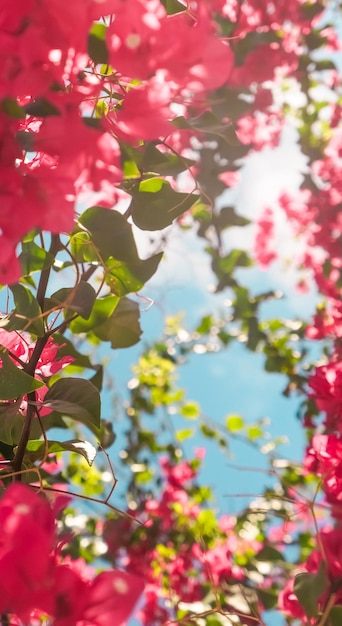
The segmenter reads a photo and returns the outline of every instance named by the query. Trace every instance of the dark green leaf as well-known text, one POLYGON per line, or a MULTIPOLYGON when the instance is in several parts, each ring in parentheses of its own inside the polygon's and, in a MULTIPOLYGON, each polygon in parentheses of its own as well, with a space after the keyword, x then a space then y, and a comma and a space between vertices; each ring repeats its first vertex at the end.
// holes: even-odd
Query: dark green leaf
MULTIPOLYGON (((52 429, 58 428, 64 430, 69 429, 69 425, 66 420, 67 420, 67 417, 63 418, 60 414, 54 411, 44 416, 44 427, 45 431, 52 429)), ((39 435, 38 436, 33 438, 37 438, 39 435)))
POLYGON ((151 178, 141 182, 134 192, 130 206, 130 211, 134 222, 141 230, 160 230, 168 226, 178 217, 186 211, 198 200, 198 196, 194 194, 181 193, 174 191, 168 182, 161 178, 151 178))
POLYGON ((327 59, 323 60, 315 62, 315 64, 316 70, 321 71, 332 70, 336 70, 336 66, 333 61, 329 60, 330 59, 327 59))
POLYGON ((329 616, 328 623, 327 621, 328 626, 341 626, 342 622, 342 605, 336 605, 331 608, 329 615, 329 616))
POLYGON ((25 416, 18 412, 18 406, 13 403, 0 403, 0 440, 6 444, 12 446, 17 445, 25 422, 25 416))
POLYGON ((278 603, 278 591, 279 590, 270 588, 268 589, 260 589, 260 587, 257 591, 258 596, 262 604, 262 605, 266 610, 270 610, 276 607, 278 603))
POLYGON ((210 133, 215 136, 216 135, 224 140, 229 145, 240 147, 242 145, 236 133, 233 123, 229 121, 228 123, 222 123, 220 119, 211 111, 207 111, 197 117, 192 119, 186 119, 182 116, 175 119, 171 122, 178 128, 193 128, 202 132, 210 133))
POLYGON ((154 172, 159 175, 170 176, 176 176, 182 172, 190 168, 195 162, 194 160, 183 158, 177 155, 159 151, 153 144, 147 142, 143 155, 140 166, 144 172, 154 172))
POLYGON ((96 365, 96 372, 89 381, 101 392, 103 384, 103 367, 102 365, 98 365, 97 367, 96 365))
POLYGON ((41 309, 33 293, 27 288, 19 284, 15 284, 10 287, 13 295, 15 306, 15 310, 10 315, 5 325, 7 331, 18 330, 25 330, 41 338, 44 334, 44 323, 41 309))
POLYGON ((165 7, 168 15, 171 15, 177 13, 182 12, 186 10, 186 5, 182 4, 177 0, 162 0, 165 7))
POLYGON ((23 130, 19 130, 16 134, 16 139, 21 147, 25 152, 33 152, 34 150, 34 133, 27 131, 23 130))
POLYGON ((326 589, 328 585, 328 581, 325 569, 325 564, 322 560, 318 573, 300 573, 295 577, 294 588, 294 592, 301 606, 309 619, 316 616, 318 611, 318 603, 319 599, 326 589))
POLYGON ((251 316, 248 320, 248 333, 247 348, 252 351, 255 351, 260 341, 263 337, 262 333, 259 329, 259 322, 257 316, 251 316))
POLYGON ((96 435, 100 426, 100 397, 98 389, 88 380, 77 378, 63 378, 56 381, 49 389, 45 397, 43 405, 59 413, 73 418, 88 426, 96 435))
MULTIPOLYGON (((16 446, 19 441, 25 421, 25 417, 22 413, 18 411, 18 403, 0 403, 0 441, 9 446, 16 446)), ((41 435, 41 429, 38 420, 33 420, 31 431, 31 436, 38 437, 41 435)))
POLYGON ((106 26, 102 23, 97 22, 93 24, 88 36, 88 51, 89 57, 93 60, 95 64, 108 64, 109 60, 109 56, 108 49, 106 43, 106 26))
POLYGON ((113 423, 109 420, 101 419, 101 429, 100 436, 99 445, 101 449, 106 449, 110 447, 115 441, 116 435, 113 430, 113 423))
POLYGON ((23 275, 28 275, 35 271, 41 271, 50 267, 53 265, 54 259, 53 255, 41 248, 33 241, 22 242, 22 251, 19 257, 22 269, 23 275))
POLYGON ((48 307, 54 307, 60 305, 63 309, 76 312, 84 319, 88 320, 91 314, 92 309, 96 299, 96 293, 93 287, 88 283, 80 280, 80 283, 73 288, 63 288, 52 294, 48 301, 48 307))
POLYGON ((112 348, 125 348, 136 344, 139 340, 142 332, 139 321, 140 316, 138 304, 124 297, 120 301, 114 312, 109 319, 101 325, 93 329, 93 333, 102 341, 110 341, 112 348))
POLYGON ((255 556, 256 560, 266 562, 280 561, 284 561, 285 560, 283 554, 271 546, 268 545, 263 548, 255 556))
POLYGON ((24 395, 41 387, 44 384, 27 374, 13 363, 6 352, 0 346, 0 358, 2 362, 2 366, 0 368, 0 401, 5 400, 13 400, 19 398, 24 395))
POLYGON ((15 98, 6 97, 1 100, 1 108, 4 113, 9 116, 16 119, 24 119, 26 116, 25 110, 20 106, 15 98))
POLYGON ((235 213, 234 207, 227 206, 222 208, 218 216, 215 216, 214 221, 220 229, 223 229, 236 226, 242 227, 251 223, 249 219, 246 218, 235 213))
POLYGON ((58 108, 50 102, 44 98, 37 98, 36 100, 24 106, 24 108, 27 114, 33 116, 38 117, 57 116, 61 114, 58 108))

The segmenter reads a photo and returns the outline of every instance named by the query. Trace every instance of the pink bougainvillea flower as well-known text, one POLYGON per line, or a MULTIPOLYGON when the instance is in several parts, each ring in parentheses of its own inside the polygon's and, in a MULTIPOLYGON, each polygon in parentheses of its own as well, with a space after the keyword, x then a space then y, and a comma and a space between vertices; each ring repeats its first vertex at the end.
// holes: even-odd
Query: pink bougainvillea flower
POLYGON ((257 220, 256 227, 256 232, 254 244, 254 254, 256 259, 260 266, 264 269, 268 267, 272 261, 274 261, 277 257, 274 247, 274 216, 272 211, 270 208, 266 208, 257 220))
POLYGON ((315 402, 319 410, 326 413, 326 424, 328 428, 338 429, 342 433, 342 361, 331 361, 326 365, 318 366, 313 374, 309 378, 308 384, 312 390, 310 396, 315 402))
POLYGON ((171 95, 170 90, 167 84, 163 84, 160 80, 154 79, 145 84, 129 90, 126 94, 124 98, 122 109, 115 114, 117 129, 122 136, 131 142, 135 142, 140 139, 151 140, 166 136, 172 132, 173 128, 170 123, 170 119, 175 116, 171 112, 169 108, 171 95))
POLYGON ((50 555, 54 545, 55 535, 55 517, 47 501, 37 495, 24 485, 16 483, 9 487, 0 501, 0 523, 1 527, 0 548, 0 613, 15 612, 23 615, 34 608, 39 596, 43 597, 49 589, 53 570, 53 565, 50 555))
POLYGON ((126 624, 130 616, 135 605, 142 593, 144 588, 144 582, 142 578, 129 573, 118 571, 106 571, 99 574, 92 582, 88 591, 87 598, 87 604, 83 615, 83 619, 97 626, 111 626, 115 624, 119 626, 126 624))

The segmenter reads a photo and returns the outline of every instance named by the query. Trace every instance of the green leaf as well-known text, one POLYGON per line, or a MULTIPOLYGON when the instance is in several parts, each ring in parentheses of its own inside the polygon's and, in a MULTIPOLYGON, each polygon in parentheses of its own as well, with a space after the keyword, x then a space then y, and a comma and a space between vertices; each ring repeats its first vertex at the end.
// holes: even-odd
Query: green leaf
POLYGON ((253 263, 246 251, 242 250, 234 249, 226 256, 219 260, 219 268, 223 273, 228 274, 232 273, 236 267, 247 267, 252 265, 253 263))
POLYGON ((109 60, 109 54, 108 49, 106 43, 106 25, 102 23, 96 22, 92 26, 88 36, 88 53, 89 57, 93 60, 95 64, 108 64, 109 60))
POLYGON ((26 152, 33 152, 34 150, 34 135, 36 134, 25 130, 19 130, 16 134, 16 139, 21 148, 26 152))
POLYGON ((45 396, 43 405, 59 413, 76 419, 87 426, 98 436, 100 425, 100 395, 98 390, 90 381, 79 378, 63 378, 56 381, 49 389, 45 396))
POLYGON ((98 263, 99 261, 98 254, 96 254, 96 249, 92 241, 89 233, 82 231, 80 231, 73 234, 70 239, 71 247, 71 251, 76 260, 80 263, 85 262, 89 262, 98 263))
POLYGON ((44 323, 41 309, 33 293, 27 288, 19 284, 10 286, 13 295, 15 306, 15 310, 11 313, 5 326, 7 331, 18 330, 24 330, 34 334, 39 337, 44 336, 44 323))
POLYGON ((139 261, 138 263, 132 264, 126 264, 109 257, 106 263, 106 269, 108 269, 108 273, 106 273, 106 282, 110 288, 112 293, 118 296, 124 296, 131 292, 138 292, 156 271, 163 254, 164 253, 159 253, 147 259, 139 261))
POLYGON ((139 150, 123 142, 120 142, 120 149, 121 165, 125 180, 140 179, 142 178, 141 164, 142 156, 142 152, 139 150))
POLYGON ((228 415, 226 419, 226 426, 228 431, 231 432, 236 432, 241 431, 244 427, 244 420, 241 416, 237 415, 228 415))
POLYGON ((88 283, 84 281, 80 281, 80 283, 73 288, 64 288, 60 289, 56 292, 48 299, 46 308, 54 307, 59 305, 66 310, 76 312, 84 319, 88 320, 91 314, 96 298, 96 293, 93 287, 88 283))
POLYGON ((177 0, 162 0, 163 3, 166 9, 168 15, 172 15, 173 14, 182 12, 186 10, 186 5, 182 4, 177 0))
POLYGON ((0 403, 0 440, 6 444, 14 446, 18 444, 25 420, 24 414, 18 413, 18 406, 15 404, 0 403))
POLYGON ((318 573, 300 573, 295 577, 294 588, 294 592, 301 606, 309 619, 316 616, 318 611, 318 603, 319 599, 326 589, 329 584, 325 569, 325 564, 322 560, 318 573))
MULTIPOLYGON (((0 441, 9 446, 16 446, 20 439, 25 421, 25 417, 22 413, 18 411, 18 403, 0 403, 0 441)), ((31 427, 30 436, 35 438, 41 436, 41 429, 38 420, 33 420, 31 427)))
POLYGON ((96 456, 96 448, 89 442, 76 439, 62 442, 52 441, 47 442, 48 446, 46 451, 46 445, 44 440, 33 440, 29 441, 26 448, 28 455, 31 460, 36 460, 44 458, 46 453, 56 453, 66 451, 77 453, 82 455, 88 463, 91 466, 96 456))
POLYGON ((222 123, 220 119, 211 111, 206 111, 202 114, 192 119, 186 119, 182 116, 178 117, 173 120, 173 125, 180 129, 193 128, 212 135, 217 135, 222 139, 230 146, 246 148, 242 144, 237 135, 233 123, 230 121, 226 123, 222 123))
POLYGON ((89 317, 87 320, 80 318, 73 320, 70 324, 70 330, 76 334, 89 332, 105 322, 114 312, 119 303, 120 298, 113 295, 111 295, 96 299, 89 317))
POLYGON ((211 439, 216 439, 217 437, 217 433, 213 429, 209 427, 205 424, 201 424, 200 429, 204 436, 211 439))
POLYGON ((250 440, 253 440, 259 438, 263 436, 263 432, 261 428, 258 426, 253 425, 247 428, 247 435, 250 440))
POLYGON ((124 297, 120 301, 113 314, 102 324, 93 329, 93 333, 102 341, 110 341, 112 348, 124 348, 129 347, 135 344, 139 341, 142 332, 139 321, 140 316, 138 304, 124 297))
POLYGON ((331 609, 329 614, 329 618, 327 624, 330 626, 341 626, 342 622, 342 605, 334 605, 331 609))
POLYGON ((21 397, 41 387, 44 383, 39 381, 25 373, 22 369, 13 364, 7 353, 0 346, 0 358, 2 362, 2 366, 0 368, 0 401, 7 400, 13 400, 21 397))
POLYGON ((178 217, 190 208, 198 199, 198 195, 192 194, 181 193, 174 191, 168 182, 161 178, 156 177, 142 181, 132 194, 132 200, 129 209, 134 222, 140 229, 153 231, 162 229, 168 226, 178 217))
POLYGON ((179 411, 185 418, 190 419, 197 419, 200 415, 200 408, 197 402, 188 402, 182 406, 179 411))
POLYGON ((111 421, 105 419, 101 419, 101 430, 99 438, 99 445, 101 449, 106 449, 110 447, 114 443, 116 439, 116 435, 113 429, 113 425, 111 421))
POLYGON ((176 176, 182 172, 190 168, 195 162, 194 160, 183 158, 175 154, 172 154, 159 151, 152 143, 147 143, 145 147, 140 166, 144 172, 154 172, 160 176, 176 176))
POLYGON ((31 102, 24 106, 27 115, 31 115, 37 117, 59 116, 60 112, 58 108, 49 101, 44 98, 37 98, 35 101, 31 102))
POLYGON ((19 257, 22 269, 22 272, 24 276, 36 271, 41 271, 48 268, 52 266, 54 262, 54 258, 53 255, 37 245, 34 241, 22 242, 22 251, 19 257))
POLYGON ((98 365, 93 369, 96 369, 96 373, 91 377, 90 382, 95 385, 96 388, 101 392, 103 384, 103 371, 104 369, 102 365, 98 365))
POLYGON ((25 110, 20 106, 15 98, 6 97, 1 100, 1 108, 4 113, 12 118, 19 119, 25 119, 26 115, 25 110))
POLYGON ((242 227, 248 225, 252 221, 236 213, 234 207, 226 206, 221 209, 219 215, 214 217, 214 221, 218 226, 221 229, 237 226, 242 227))
POLYGON ((185 440, 194 436, 194 429, 182 429, 176 431, 175 436, 176 440, 181 442, 185 440))
POLYGON ((255 351, 259 343, 264 336, 259 328, 259 319, 253 315, 248 318, 248 331, 247 348, 252 351, 255 351))
POLYGON ((208 616, 205 621, 205 626, 222 626, 222 621, 213 615, 208 615, 208 616))
POLYGON ((263 548, 255 555, 255 559, 259 561, 268 562, 279 561, 283 561, 285 560, 283 554, 271 546, 268 545, 263 548))
POLYGON ((126 262, 138 262, 139 259, 131 227, 123 215, 116 211, 97 206, 88 209, 83 213, 79 219, 79 223, 90 233, 92 241, 98 251, 102 261, 106 261, 110 257, 126 262))

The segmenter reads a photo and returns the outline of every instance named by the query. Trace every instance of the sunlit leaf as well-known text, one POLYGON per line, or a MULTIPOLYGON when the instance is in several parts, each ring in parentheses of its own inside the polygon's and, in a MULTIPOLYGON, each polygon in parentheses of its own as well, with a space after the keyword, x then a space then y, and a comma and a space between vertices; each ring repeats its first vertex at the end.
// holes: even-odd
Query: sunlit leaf
POLYGON ((102 341, 110 341, 112 348, 125 348, 136 344, 139 340, 142 332, 139 321, 140 315, 138 304, 124 297, 120 301, 113 314, 102 324, 93 329, 93 333, 102 341))
POLYGON ((158 253, 148 259, 129 264, 109 258, 106 263, 106 282, 114 295, 123 296, 133 292, 138 292, 156 271, 164 253, 158 253))
POLYGON ((97 298, 92 308, 91 314, 87 320, 79 318, 77 318, 70 323, 70 329, 74 334, 85 333, 104 323, 113 313, 118 305, 120 298, 113 295, 97 298))
POLYGON ((168 182, 161 178, 155 178, 142 181, 132 194, 132 200, 130 206, 130 210, 134 223, 143 230, 160 230, 168 226, 178 217, 186 211, 198 200, 198 196, 194 194, 181 193, 174 191, 168 182))
POLYGON ((44 458, 46 454, 55 453, 66 451, 73 452, 80 454, 84 457, 90 466, 91 466, 96 456, 96 448, 89 442, 75 439, 61 442, 48 440, 47 444, 47 448, 44 440, 33 440, 29 441, 26 448, 31 458, 38 459, 44 458))
POLYGON ((190 419, 196 419, 199 417, 200 413, 200 406, 195 402, 188 402, 182 406, 179 410, 180 414, 184 416, 185 418, 190 419))
POLYGON ((101 258, 104 262, 110 257, 127 262, 138 262, 139 259, 131 227, 124 216, 117 211, 95 206, 88 209, 83 213, 79 219, 79 223, 89 231, 93 243, 99 252, 101 258))
POLYGON ((244 420, 241 416, 237 415, 228 415, 226 419, 226 426, 228 431, 233 433, 241 431, 244 427, 244 420))

